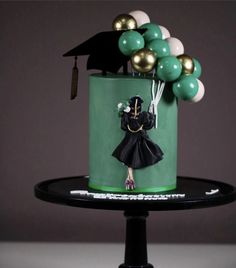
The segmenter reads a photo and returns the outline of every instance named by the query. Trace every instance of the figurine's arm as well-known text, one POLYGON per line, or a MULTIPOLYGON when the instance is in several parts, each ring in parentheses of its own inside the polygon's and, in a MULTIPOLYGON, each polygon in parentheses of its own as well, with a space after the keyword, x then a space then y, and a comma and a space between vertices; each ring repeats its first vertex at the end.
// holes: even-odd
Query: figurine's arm
POLYGON ((129 119, 127 113, 123 112, 123 114, 121 120, 121 129, 125 131, 127 131, 128 130, 127 125, 129 124, 129 120, 127 119, 129 119))
POLYGON ((148 130, 154 127, 155 123, 155 115, 153 113, 149 112, 143 112, 144 120, 144 129, 147 130, 148 130))

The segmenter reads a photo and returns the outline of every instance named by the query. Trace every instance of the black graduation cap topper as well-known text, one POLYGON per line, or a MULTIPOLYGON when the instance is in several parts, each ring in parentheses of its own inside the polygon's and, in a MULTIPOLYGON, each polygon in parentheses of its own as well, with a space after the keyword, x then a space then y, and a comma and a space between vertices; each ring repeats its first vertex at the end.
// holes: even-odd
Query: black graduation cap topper
MULTIPOLYGON (((76 62, 78 56, 89 55, 87 63, 87 70, 94 69, 101 70, 104 76, 106 72, 117 73, 119 69, 123 66, 124 74, 127 74, 127 63, 130 58, 121 53, 118 46, 118 42, 121 35, 124 31, 107 31, 103 32, 98 33, 87 40, 81 44, 77 46, 63 55, 64 57, 75 56, 75 65, 73 69, 72 80, 72 84, 71 99, 75 98, 77 94, 78 70, 76 62)), ((142 34, 147 30, 145 29, 134 29, 142 34)))

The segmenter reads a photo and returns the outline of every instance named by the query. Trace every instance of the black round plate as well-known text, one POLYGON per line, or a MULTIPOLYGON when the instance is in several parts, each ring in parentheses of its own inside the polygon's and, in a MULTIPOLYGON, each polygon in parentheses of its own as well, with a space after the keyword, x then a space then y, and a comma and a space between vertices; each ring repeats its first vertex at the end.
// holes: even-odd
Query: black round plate
POLYGON ((142 194, 129 192, 121 193, 111 193, 99 192, 88 188, 88 176, 79 176, 77 177, 73 177, 54 179, 41 182, 35 186, 35 193, 36 197, 42 200, 54 203, 62 204, 77 207, 114 210, 141 210, 150 211, 173 210, 191 209, 208 207, 221 205, 233 202, 236 198, 236 188, 232 185, 217 181, 196 178, 184 177, 177 177, 177 188, 171 191, 159 193, 154 193, 142 194), (71 191, 80 191, 77 193, 71 193, 71 191))

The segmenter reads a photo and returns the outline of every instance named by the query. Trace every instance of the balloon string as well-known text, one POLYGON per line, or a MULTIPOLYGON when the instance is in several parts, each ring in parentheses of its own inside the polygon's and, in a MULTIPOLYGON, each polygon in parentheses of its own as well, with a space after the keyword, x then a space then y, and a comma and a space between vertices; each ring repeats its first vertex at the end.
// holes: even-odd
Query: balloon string
POLYGON ((158 105, 163 93, 165 85, 165 82, 158 81, 158 85, 155 81, 156 80, 152 80, 151 91, 152 98, 151 103, 149 107, 149 112, 153 113, 155 116, 155 126, 154 126, 157 130, 158 126, 158 105))

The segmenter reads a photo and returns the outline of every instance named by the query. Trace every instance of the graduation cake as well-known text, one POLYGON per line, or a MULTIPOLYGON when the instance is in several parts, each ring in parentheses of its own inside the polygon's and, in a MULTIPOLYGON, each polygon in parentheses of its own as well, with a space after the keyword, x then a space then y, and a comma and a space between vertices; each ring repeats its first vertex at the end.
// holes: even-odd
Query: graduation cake
POLYGON ((78 71, 77 64, 77 56, 84 55, 89 55, 87 63, 87 69, 96 69, 102 72, 89 75, 89 187, 96 190, 111 192, 158 192, 176 189, 177 139, 177 123, 178 99, 194 102, 201 100, 204 94, 204 87, 202 82, 198 79, 201 73, 201 65, 197 60, 184 53, 183 43, 179 39, 170 36, 169 32, 165 27, 150 22, 149 16, 145 12, 139 10, 119 15, 112 22, 113 31, 100 32, 68 52, 63 56, 75 56, 72 78, 71 99, 75 98, 77 94, 78 71))

